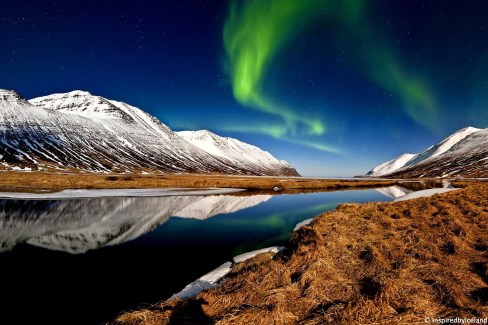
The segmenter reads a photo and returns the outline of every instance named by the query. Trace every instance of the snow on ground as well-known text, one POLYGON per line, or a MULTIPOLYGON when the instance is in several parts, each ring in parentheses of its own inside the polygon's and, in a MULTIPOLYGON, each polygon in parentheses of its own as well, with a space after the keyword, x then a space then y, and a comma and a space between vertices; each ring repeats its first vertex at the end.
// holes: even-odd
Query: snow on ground
POLYGON ((403 196, 398 197, 394 200, 395 202, 400 201, 408 200, 423 197, 428 197, 436 194, 445 193, 454 190, 458 190, 454 188, 432 188, 434 189, 430 189, 418 191, 407 194, 403 196))
POLYGON ((300 222, 296 224, 296 225, 293 230, 293 231, 297 231, 298 230, 304 226, 306 226, 310 224, 315 218, 309 218, 311 219, 307 219, 300 222))
POLYGON ((270 247, 248 252, 238 255, 233 258, 233 263, 238 263, 243 262, 259 254, 268 252, 277 253, 283 250, 284 248, 285 247, 276 246, 272 246, 274 247, 270 247))
POLYGON ((74 189, 64 190, 59 192, 49 193, 26 193, 6 192, 0 193, 0 198, 17 199, 51 199, 84 198, 111 197, 152 197, 175 196, 211 195, 232 193, 236 192, 245 191, 244 189, 222 188, 190 189, 191 188, 160 188, 158 189, 102 189, 96 190, 74 189))
POLYGON ((273 246, 238 255, 233 258, 233 262, 226 262, 214 270, 201 277, 195 281, 187 285, 184 289, 170 297, 169 300, 181 299, 185 299, 192 298, 198 295, 201 291, 217 287, 221 284, 221 282, 224 278, 231 270, 233 264, 243 262, 259 254, 269 252, 276 253, 283 250, 285 247, 273 246))
POLYGON ((230 271, 232 266, 232 262, 226 262, 214 270, 210 272, 193 282, 189 284, 182 290, 176 294, 169 298, 169 300, 181 299, 185 299, 192 298, 199 294, 201 291, 205 290, 219 286, 219 281, 223 279, 230 271))

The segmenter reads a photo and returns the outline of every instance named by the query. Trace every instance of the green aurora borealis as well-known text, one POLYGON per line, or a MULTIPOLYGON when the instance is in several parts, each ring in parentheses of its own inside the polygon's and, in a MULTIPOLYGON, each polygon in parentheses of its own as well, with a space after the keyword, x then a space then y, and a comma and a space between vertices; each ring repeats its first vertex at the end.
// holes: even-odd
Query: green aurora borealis
POLYGON ((229 58, 229 68, 233 83, 233 92, 236 99, 242 104, 262 111, 266 113, 281 117, 283 124, 278 124, 272 133, 277 137, 296 133, 299 126, 303 125, 305 133, 312 135, 322 135, 326 129, 325 124, 318 119, 305 116, 294 110, 275 103, 263 91, 263 80, 270 66, 282 50, 296 33, 297 18, 310 19, 314 17, 314 1, 302 2, 290 0, 273 0, 271 1, 249 1, 240 5, 234 1, 231 6, 231 10, 224 29, 224 40, 225 48, 229 58))
POLYGON ((276 124, 259 126, 253 125, 248 128, 242 127, 241 131, 264 133, 280 139, 307 146, 320 150, 339 153, 339 150, 314 138, 327 132, 327 122, 320 116, 311 116, 297 108, 289 107, 268 95, 265 90, 265 81, 271 65, 279 61, 281 53, 290 48, 294 38, 300 37, 301 26, 322 21, 346 32, 361 52, 357 54, 362 59, 358 61, 365 73, 381 87, 399 97, 403 103, 404 111, 415 121, 432 127, 437 115, 436 101, 421 76, 407 71, 398 55, 388 46, 388 42, 373 28, 366 28, 360 23, 368 19, 368 0, 310 0, 302 1, 288 0, 246 1, 232 0, 230 10, 225 25, 223 35, 225 49, 228 58, 227 67, 232 80, 233 93, 237 101, 247 107, 278 117, 276 124), (298 136, 307 140, 296 140, 298 136))

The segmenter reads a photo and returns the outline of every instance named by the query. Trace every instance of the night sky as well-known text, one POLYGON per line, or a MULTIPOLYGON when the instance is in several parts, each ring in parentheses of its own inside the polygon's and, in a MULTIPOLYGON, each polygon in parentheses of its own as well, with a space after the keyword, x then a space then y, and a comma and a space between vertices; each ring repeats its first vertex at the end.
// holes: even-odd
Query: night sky
POLYGON ((3 0, 0 15, 0 88, 14 89, 27 98, 80 89, 108 98, 127 102, 152 114, 175 130, 204 128, 254 144, 291 163, 305 176, 351 176, 364 173, 377 164, 405 152, 416 153, 455 131, 468 125, 481 128, 488 127, 488 1, 429 1, 255 0, 233 1, 228 0, 82 1, 3 0))

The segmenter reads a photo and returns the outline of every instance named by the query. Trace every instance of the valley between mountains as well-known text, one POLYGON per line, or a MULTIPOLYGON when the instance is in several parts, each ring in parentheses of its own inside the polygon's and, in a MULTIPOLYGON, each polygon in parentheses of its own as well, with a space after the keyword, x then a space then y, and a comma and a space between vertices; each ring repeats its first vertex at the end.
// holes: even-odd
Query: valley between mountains
MULTIPOLYGON (((454 181, 450 184, 448 179, 488 177, 488 129, 464 128, 418 154, 405 154, 371 169, 366 178, 346 179, 318 179, 301 177, 294 167, 257 147, 235 139, 222 137, 206 130, 175 132, 152 116, 133 106, 80 91, 52 95, 28 100, 13 91, 0 90, 0 191, 4 195, 0 205, 0 252, 14 255, 24 249, 41 249, 83 256, 131 245, 167 225, 192 220, 213 220, 269 202, 277 195, 392 186, 378 192, 395 198, 402 186, 424 186, 428 179, 445 178, 446 185, 463 188, 455 190, 447 188, 417 195, 422 196, 452 190, 453 192, 395 202, 319 206, 316 213, 331 210, 314 218, 302 220, 302 227, 283 232, 291 239, 284 249, 261 253, 245 261, 236 262, 206 290, 196 292, 193 298, 162 301, 148 308, 112 314, 113 323, 127 325, 184 323, 261 324, 403 322, 418 322, 429 316, 459 315, 465 317, 486 317, 487 223, 487 184, 478 180, 454 181), (151 197, 63 197, 63 190, 93 190, 154 189, 181 190, 179 196, 151 197), (235 192, 231 195, 206 196, 202 193, 190 199, 188 188, 218 188, 235 192), (421 183, 412 183, 409 178, 422 178, 421 183)), ((271 225, 281 217, 270 216, 271 225)))

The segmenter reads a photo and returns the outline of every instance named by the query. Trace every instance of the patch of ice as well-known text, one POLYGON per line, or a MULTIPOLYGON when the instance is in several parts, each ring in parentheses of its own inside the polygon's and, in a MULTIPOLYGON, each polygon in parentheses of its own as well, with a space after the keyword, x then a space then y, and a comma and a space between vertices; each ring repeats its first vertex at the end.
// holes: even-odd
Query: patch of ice
POLYGON ((454 188, 432 188, 434 189, 430 189, 413 192, 403 196, 399 197, 394 200, 395 202, 400 201, 408 200, 423 197, 428 197, 436 194, 445 193, 454 190, 458 190, 454 188))
POLYGON ((162 188, 157 189, 101 189, 97 190, 75 189, 64 190, 59 192, 49 193, 26 193, 6 192, 0 193, 0 198, 23 199, 55 199, 78 198, 116 197, 153 197, 176 196, 210 195, 231 193, 245 191, 244 189, 222 188, 190 189, 189 188, 162 188))

